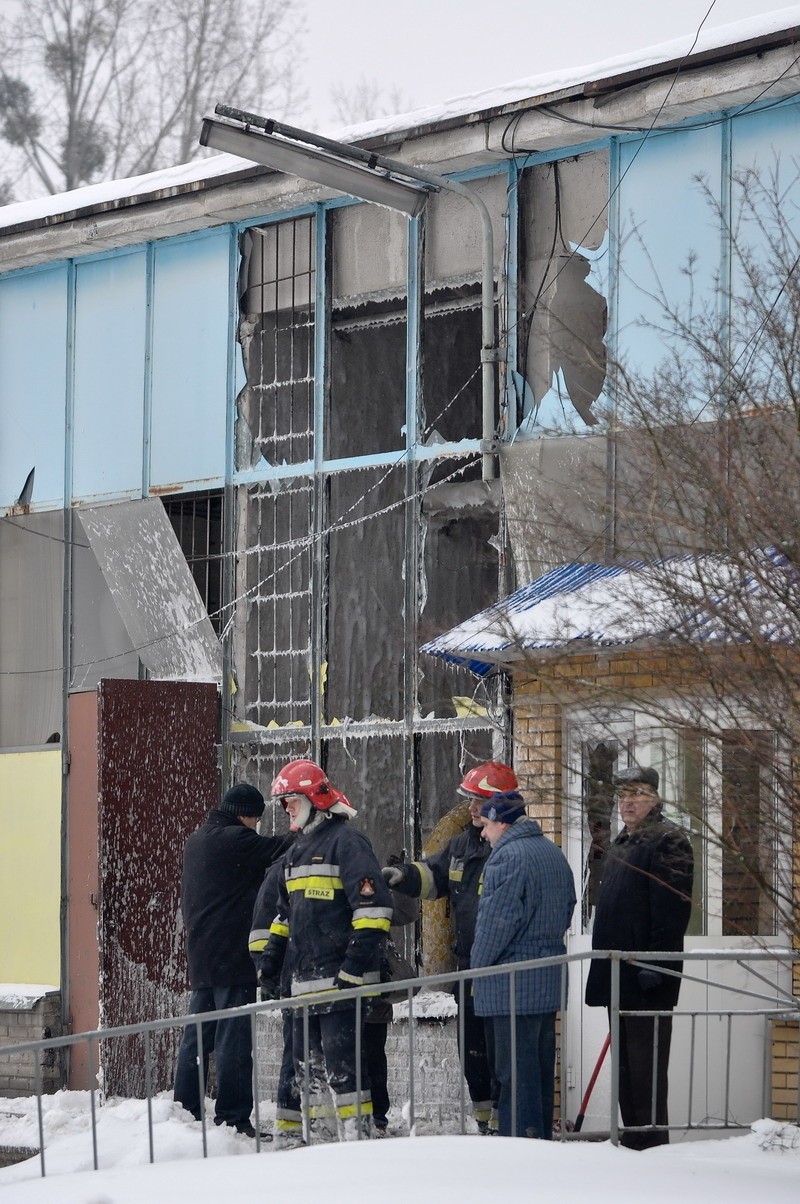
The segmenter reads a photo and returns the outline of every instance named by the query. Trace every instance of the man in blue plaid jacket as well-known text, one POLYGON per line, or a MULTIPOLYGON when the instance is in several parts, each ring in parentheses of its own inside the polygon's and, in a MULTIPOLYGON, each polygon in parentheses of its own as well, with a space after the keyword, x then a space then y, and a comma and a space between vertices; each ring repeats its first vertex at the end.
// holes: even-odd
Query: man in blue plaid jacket
MULTIPOLYGON (((560 848, 544 837, 538 822, 526 816, 524 800, 516 791, 493 795, 481 808, 485 837, 493 847, 485 868, 471 959, 472 969, 559 955, 565 952, 564 935, 570 923, 576 899, 572 872, 560 848)), ((495 1075, 500 1084, 499 1135, 552 1138, 555 1056, 555 1015, 561 1003, 561 965, 521 971, 515 975, 516 1069, 514 1075, 511 1055, 510 974, 475 978, 474 989, 475 1013, 485 1018, 495 1075), (512 1083, 516 1088, 516 1117, 512 1119, 512 1083)))

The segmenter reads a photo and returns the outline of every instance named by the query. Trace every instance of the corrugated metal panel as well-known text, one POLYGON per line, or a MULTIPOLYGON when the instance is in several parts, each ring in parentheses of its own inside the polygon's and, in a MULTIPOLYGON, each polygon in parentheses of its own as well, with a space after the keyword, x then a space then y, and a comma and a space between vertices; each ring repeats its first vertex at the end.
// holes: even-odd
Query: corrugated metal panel
POLYGON ((558 567, 500 602, 422 646, 421 650, 485 676, 496 664, 511 661, 527 651, 562 648, 583 642, 596 646, 626 645, 644 640, 713 640, 742 639, 747 623, 757 624, 761 637, 778 640, 796 640, 790 616, 762 584, 763 576, 785 568, 794 573, 785 556, 776 549, 755 552, 741 562, 718 556, 678 557, 648 565, 640 563, 625 565, 571 564, 558 567), (736 613, 736 630, 725 630, 736 613), (674 590, 664 581, 672 576, 677 585, 674 590), (739 612, 730 610, 741 602, 739 612))

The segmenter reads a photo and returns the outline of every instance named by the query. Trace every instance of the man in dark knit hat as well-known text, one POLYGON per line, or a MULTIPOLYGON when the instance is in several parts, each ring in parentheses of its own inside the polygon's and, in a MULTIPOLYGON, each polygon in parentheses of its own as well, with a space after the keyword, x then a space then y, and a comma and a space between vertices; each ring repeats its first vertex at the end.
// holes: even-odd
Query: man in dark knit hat
MULTIPOLYGON (((193 1015, 248 1004, 256 1000, 256 974, 247 946, 255 898, 267 868, 286 852, 294 836, 262 837, 255 830, 264 810, 264 797, 255 787, 241 782, 228 790, 218 807, 210 811, 204 824, 189 837, 184 848, 181 890, 181 907, 186 936, 191 994, 189 1013, 193 1015)), ((251 1021, 249 1016, 202 1023, 203 1081, 207 1079, 209 1053, 215 1052, 217 1091, 214 1124, 230 1126, 248 1136, 256 1136, 250 1118, 253 1105, 251 1021)), ((178 1058, 173 1098, 200 1120, 201 1100, 198 1072, 197 1025, 186 1024, 178 1058)))

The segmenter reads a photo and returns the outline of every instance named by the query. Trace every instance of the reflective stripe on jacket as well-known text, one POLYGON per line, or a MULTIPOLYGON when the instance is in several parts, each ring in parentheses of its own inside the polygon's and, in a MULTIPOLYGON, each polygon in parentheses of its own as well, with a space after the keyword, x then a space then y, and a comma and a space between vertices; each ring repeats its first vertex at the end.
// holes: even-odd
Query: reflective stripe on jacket
POLYGON ((337 980, 355 985, 378 981, 382 939, 389 930, 392 916, 392 896, 382 877, 381 870, 368 839, 339 816, 327 817, 309 833, 300 837, 284 859, 284 874, 279 886, 278 912, 270 927, 270 935, 260 963, 266 976, 278 975, 288 947, 292 960, 292 996, 334 988, 337 980))

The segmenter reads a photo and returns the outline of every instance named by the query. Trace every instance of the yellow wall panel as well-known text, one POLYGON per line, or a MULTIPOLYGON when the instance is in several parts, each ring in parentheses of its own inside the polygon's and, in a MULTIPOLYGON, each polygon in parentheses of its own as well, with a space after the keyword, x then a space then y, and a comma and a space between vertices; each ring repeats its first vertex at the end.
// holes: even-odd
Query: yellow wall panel
POLYGON ((60 952, 61 752, 59 748, 52 751, 0 753, 0 982, 8 983, 60 985, 60 952))

